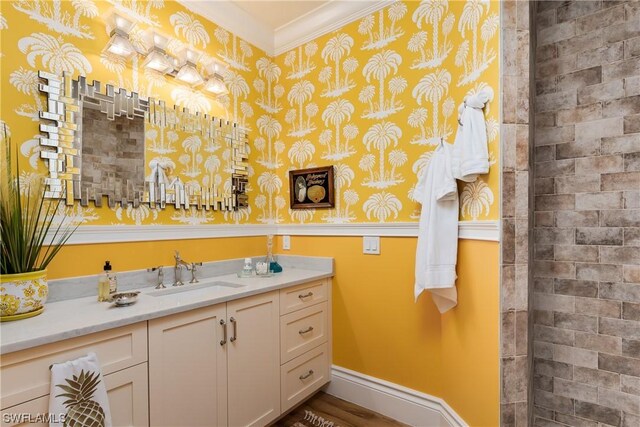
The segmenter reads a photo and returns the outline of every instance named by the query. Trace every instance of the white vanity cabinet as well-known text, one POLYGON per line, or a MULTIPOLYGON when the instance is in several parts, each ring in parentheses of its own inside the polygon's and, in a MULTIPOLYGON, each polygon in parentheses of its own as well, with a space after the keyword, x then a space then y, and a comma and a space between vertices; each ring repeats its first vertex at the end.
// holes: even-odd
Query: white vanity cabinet
POLYGON ((93 351, 97 354, 107 390, 114 426, 205 426, 236 427, 268 425, 313 394, 330 380, 331 348, 331 279, 321 279, 257 294, 83 336, 34 347, 2 355, 0 367, 0 405, 2 426, 24 425, 27 418, 25 414, 39 415, 48 413, 50 385, 49 367, 52 363, 69 361, 93 351), (24 416, 22 424, 14 415, 24 416))
POLYGON ((0 367, 1 401, 1 410, 0 421, 2 426, 27 425, 48 425, 48 422, 28 424, 29 414, 34 420, 48 412, 50 385, 50 373, 49 368, 50 364, 71 360, 95 351, 100 363, 109 398, 113 424, 119 426, 141 426, 149 424, 147 369, 147 329, 146 322, 140 323, 16 352, 2 355, 2 363, 0 367))
POLYGON ((228 303, 191 311, 149 321, 149 374, 151 426, 228 426, 263 426, 280 416, 279 381, 279 299, 276 291, 230 301, 228 303))

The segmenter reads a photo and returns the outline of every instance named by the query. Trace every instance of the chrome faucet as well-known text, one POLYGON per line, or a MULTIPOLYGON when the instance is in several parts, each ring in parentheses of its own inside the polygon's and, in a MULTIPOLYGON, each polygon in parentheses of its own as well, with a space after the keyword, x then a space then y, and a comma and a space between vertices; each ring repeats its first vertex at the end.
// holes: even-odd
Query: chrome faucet
POLYGON ((198 266, 202 266, 202 262, 199 262, 195 263, 191 263, 191 269, 190 267, 191 275, 191 279, 189 283, 197 283, 199 282, 196 276, 196 267, 198 266))
POLYGON ((174 272, 175 278, 173 286, 181 286, 185 284, 182 281, 182 271, 183 265, 189 272, 191 269, 191 264, 183 260, 180 255, 176 249, 174 257, 175 261, 174 272))
POLYGON ((149 268, 146 270, 149 272, 158 271, 158 275, 157 284, 155 288, 156 289, 164 289, 166 286, 163 284, 164 274, 162 265, 157 267, 149 268))

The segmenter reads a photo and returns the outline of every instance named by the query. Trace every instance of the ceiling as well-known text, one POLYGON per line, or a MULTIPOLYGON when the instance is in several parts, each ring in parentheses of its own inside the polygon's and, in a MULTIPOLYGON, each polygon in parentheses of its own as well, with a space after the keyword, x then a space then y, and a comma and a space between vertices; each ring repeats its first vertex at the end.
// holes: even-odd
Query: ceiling
POLYGON ((258 0, 232 0, 235 4, 246 12, 255 19, 260 21, 267 25, 274 31, 281 27, 285 26, 299 18, 332 1, 333 0, 323 1, 312 0, 284 1, 258 0))

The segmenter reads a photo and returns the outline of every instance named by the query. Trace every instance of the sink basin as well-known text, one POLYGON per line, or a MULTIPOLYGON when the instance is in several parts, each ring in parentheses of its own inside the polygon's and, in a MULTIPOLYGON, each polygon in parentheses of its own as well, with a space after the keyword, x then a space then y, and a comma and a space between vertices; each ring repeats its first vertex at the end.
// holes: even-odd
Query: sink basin
POLYGON ((186 283, 181 286, 175 286, 177 287, 170 286, 164 289, 160 289, 149 292, 148 295, 155 296, 162 296, 192 291, 196 290, 216 288, 221 289, 235 288, 239 288, 246 285, 235 284, 226 282, 218 281, 213 281, 204 283, 192 284, 186 283))

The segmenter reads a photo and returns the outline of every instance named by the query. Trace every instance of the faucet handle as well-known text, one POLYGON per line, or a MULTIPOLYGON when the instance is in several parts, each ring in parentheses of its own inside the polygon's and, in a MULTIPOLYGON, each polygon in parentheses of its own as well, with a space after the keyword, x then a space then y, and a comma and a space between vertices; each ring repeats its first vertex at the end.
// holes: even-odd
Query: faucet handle
POLYGON ((190 265, 190 269, 192 277, 190 281, 190 283, 197 283, 199 282, 196 276, 196 267, 198 266, 202 266, 202 262, 199 262, 195 263, 191 263, 190 265))
POLYGON ((155 267, 149 268, 146 270, 149 272, 158 271, 158 280, 155 289, 161 289, 165 288, 165 285, 163 284, 164 274, 163 270, 163 266, 157 266, 159 267, 155 267))
POLYGON ((176 261, 182 260, 181 259, 181 258, 180 254, 178 250, 173 251, 175 252, 174 257, 176 261))

